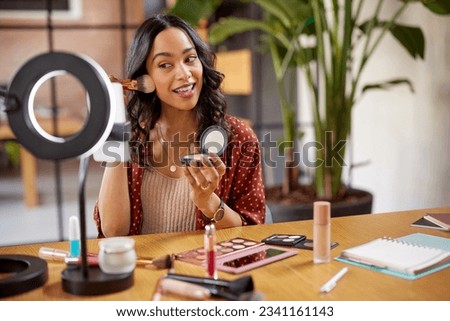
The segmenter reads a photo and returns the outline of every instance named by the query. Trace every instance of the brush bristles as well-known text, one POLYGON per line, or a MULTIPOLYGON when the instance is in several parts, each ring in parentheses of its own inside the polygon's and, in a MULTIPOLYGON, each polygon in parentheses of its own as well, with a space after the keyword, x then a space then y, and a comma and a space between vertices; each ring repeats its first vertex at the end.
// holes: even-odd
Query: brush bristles
POLYGON ((154 91, 155 89, 155 85, 153 81, 149 75, 142 75, 136 79, 137 83, 137 90, 142 92, 145 93, 150 93, 154 91))
POLYGON ((138 258, 136 262, 137 266, 146 267, 144 268, 163 269, 168 269, 172 268, 173 262, 171 255, 165 255, 155 259, 138 258))
POLYGON ((153 260, 153 264, 156 268, 163 269, 168 269, 172 268, 173 262, 171 255, 166 255, 153 260))

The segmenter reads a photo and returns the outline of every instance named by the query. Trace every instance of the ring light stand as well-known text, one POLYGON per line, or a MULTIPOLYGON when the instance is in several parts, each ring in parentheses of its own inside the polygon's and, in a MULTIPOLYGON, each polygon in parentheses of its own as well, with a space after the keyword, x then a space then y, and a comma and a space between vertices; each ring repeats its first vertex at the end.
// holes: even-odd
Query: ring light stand
MULTIPOLYGON (((65 291, 77 295, 95 295, 115 292, 130 288, 133 284, 133 272, 121 274, 106 274, 97 267, 89 267, 87 263, 87 255, 84 190, 90 156, 105 142, 113 129, 116 106, 115 90, 119 87, 113 86, 104 70, 94 61, 88 57, 59 52, 53 52, 36 56, 26 63, 15 75, 10 85, 6 104, 9 124, 18 141, 33 154, 40 158, 51 160, 59 160, 80 156, 79 181, 79 197, 81 253, 82 262, 80 267, 68 267, 62 273, 62 286, 65 291), (76 77, 86 89, 89 112, 83 128, 73 136, 61 138, 50 135, 41 128, 37 122, 34 112, 33 104, 35 95, 40 86, 49 78, 66 73, 69 73, 76 77)), ((44 284, 48 277, 48 270, 46 261, 36 257, 26 257, 19 255, 0 256, 0 261, 5 260, 15 261, 10 265, 14 268, 8 271, 0 270, 4 273, 17 272, 18 268, 23 267, 23 271, 15 276, 0 280, 0 296, 16 294, 21 292, 12 293, 11 287, 16 287, 23 292, 36 288, 44 284), (21 277, 31 271, 39 273, 38 282, 31 278, 26 279, 21 277), (9 282, 8 286, 2 287, 5 280, 9 282)))
POLYGON ((18 294, 32 290, 45 284, 48 279, 48 269, 46 261, 38 257, 23 255, 0 255, 0 273, 12 273, 13 275, 9 277, 0 279, 0 298, 18 294))

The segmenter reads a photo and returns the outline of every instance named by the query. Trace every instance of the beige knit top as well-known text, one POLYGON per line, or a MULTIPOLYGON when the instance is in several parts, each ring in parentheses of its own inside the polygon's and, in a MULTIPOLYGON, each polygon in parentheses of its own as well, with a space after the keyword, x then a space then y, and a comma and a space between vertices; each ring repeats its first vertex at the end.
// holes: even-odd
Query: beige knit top
POLYGON ((141 198, 143 213, 142 234, 170 232, 191 231, 195 229, 195 206, 189 196, 190 192, 189 182, 186 177, 178 178, 169 177, 154 169, 144 170, 143 179, 141 189, 141 198))

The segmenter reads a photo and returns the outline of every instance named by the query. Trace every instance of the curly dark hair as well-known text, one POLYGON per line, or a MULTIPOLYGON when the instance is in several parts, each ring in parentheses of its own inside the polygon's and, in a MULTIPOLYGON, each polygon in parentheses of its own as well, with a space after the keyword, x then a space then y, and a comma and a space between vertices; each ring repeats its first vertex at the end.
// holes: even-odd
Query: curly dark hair
MULTIPOLYGON (((196 115, 199 126, 195 137, 197 141, 202 132, 211 125, 220 125, 230 133, 229 127, 225 119, 227 105, 225 98, 220 88, 224 75, 215 69, 216 55, 202 40, 193 28, 181 18, 171 15, 158 14, 145 20, 138 28, 129 49, 127 59, 127 77, 132 80, 147 73, 146 62, 156 36, 165 29, 172 27, 178 28, 185 32, 192 41, 203 68, 203 85, 197 106, 195 107, 196 115)), ((144 160, 142 145, 149 135, 150 130, 154 127, 161 114, 161 103, 155 92, 146 94, 141 92, 131 92, 127 108, 131 124, 130 152, 134 160, 144 160)))

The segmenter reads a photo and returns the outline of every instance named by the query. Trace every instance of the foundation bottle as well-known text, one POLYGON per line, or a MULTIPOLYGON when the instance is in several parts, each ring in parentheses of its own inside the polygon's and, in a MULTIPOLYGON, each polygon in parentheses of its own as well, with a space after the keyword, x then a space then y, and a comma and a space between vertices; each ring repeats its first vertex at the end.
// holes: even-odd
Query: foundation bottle
POLYGON ((313 217, 313 263, 326 263, 330 262, 330 249, 331 237, 330 204, 331 203, 323 201, 314 202, 313 217))

